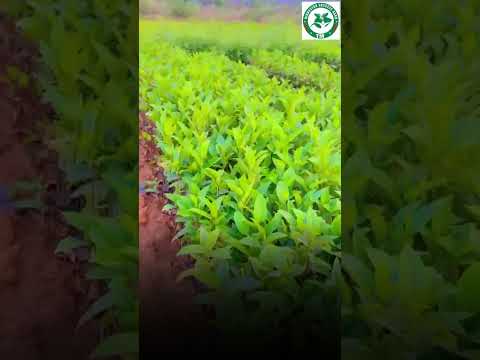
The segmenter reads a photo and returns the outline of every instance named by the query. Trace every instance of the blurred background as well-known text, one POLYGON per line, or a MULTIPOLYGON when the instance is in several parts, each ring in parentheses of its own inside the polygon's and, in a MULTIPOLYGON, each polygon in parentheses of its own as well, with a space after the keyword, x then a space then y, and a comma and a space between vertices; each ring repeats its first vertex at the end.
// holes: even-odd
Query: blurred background
POLYGON ((142 17, 147 18, 165 17, 182 18, 197 18, 207 20, 212 19, 230 21, 244 21, 267 22, 278 20, 289 20, 293 21, 298 18, 301 12, 301 0, 140 0, 140 13, 142 17))

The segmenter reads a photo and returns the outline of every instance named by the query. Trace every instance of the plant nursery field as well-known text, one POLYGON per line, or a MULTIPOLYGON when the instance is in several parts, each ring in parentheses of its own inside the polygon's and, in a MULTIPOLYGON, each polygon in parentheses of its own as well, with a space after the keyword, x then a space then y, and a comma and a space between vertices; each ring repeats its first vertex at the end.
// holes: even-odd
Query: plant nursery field
MULTIPOLYGON (((332 290, 340 252, 341 207, 340 102, 340 44, 332 41, 300 42, 299 27, 294 24, 223 23, 158 20, 140 22, 140 110, 145 120, 140 127, 140 182, 141 258, 160 271, 170 271, 170 275, 163 274, 163 281, 186 279, 179 291, 201 295, 202 303, 223 301, 229 306, 217 307, 217 315, 226 312, 241 319, 245 325, 252 319, 260 319, 271 327, 302 316, 319 310, 332 290), (155 260, 143 253, 153 246, 166 249, 155 260), (167 269, 173 257, 189 259, 167 269)), ((312 327, 311 332, 320 331, 318 327, 312 327)))

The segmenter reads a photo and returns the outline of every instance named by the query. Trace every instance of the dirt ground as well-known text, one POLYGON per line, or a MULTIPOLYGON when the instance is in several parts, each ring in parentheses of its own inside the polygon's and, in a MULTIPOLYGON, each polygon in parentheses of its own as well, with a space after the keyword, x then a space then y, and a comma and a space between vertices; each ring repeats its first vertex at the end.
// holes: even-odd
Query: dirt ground
POLYGON ((194 303, 194 297, 198 290, 197 286, 189 277, 180 283, 176 281, 179 274, 193 265, 192 259, 176 256, 180 248, 180 242, 171 240, 179 229, 175 221, 175 215, 171 213, 166 213, 162 210, 167 201, 164 195, 170 191, 169 187, 164 178, 163 171, 159 163, 160 156, 158 149, 153 140, 145 138, 144 133, 152 135, 156 133, 154 125, 144 114, 140 114, 139 121, 139 181, 141 189, 150 181, 156 179, 158 184, 156 192, 139 191, 140 263, 141 329, 144 335, 142 343, 149 343, 154 345, 160 342, 164 344, 177 344, 183 342, 188 343, 189 334, 192 329, 203 324, 203 310, 194 303))
POLYGON ((28 74, 34 73, 35 49, 17 35, 13 25, 0 15, 0 115, 2 127, 0 131, 0 332, 0 359, 42 360, 69 359, 87 359, 98 341, 99 327, 93 320, 77 330, 77 322, 99 295, 100 289, 98 284, 85 280, 85 261, 74 257, 65 259, 55 255, 54 251, 59 241, 72 233, 72 229, 62 221, 60 208, 67 205, 64 200, 69 197, 64 191, 62 172, 58 168, 57 154, 46 146, 42 139, 44 126, 53 114, 49 107, 41 103, 31 83, 22 89, 12 79, 11 72, 13 68, 28 74), (29 209, 19 210, 13 206, 8 190, 20 181, 41 183, 41 198, 44 206, 43 210, 29 209))
MULTIPOLYGON (((171 291, 178 294, 180 300, 191 298, 193 294, 193 287, 184 285, 180 286, 176 284, 176 278, 180 272, 187 264, 181 261, 176 255, 180 248, 180 243, 171 241, 177 231, 174 214, 165 214, 162 210, 167 201, 163 195, 169 190, 164 180, 163 171, 158 163, 159 156, 158 151, 153 141, 144 139, 140 135, 139 148, 139 182, 143 188, 148 181, 158 180, 157 192, 149 192, 141 191, 139 195, 140 253, 141 262, 140 267, 140 277, 142 294, 150 301, 155 302, 163 297, 161 292, 171 291)), ((154 126, 142 113, 139 120, 140 124, 139 132, 153 134, 154 126)))

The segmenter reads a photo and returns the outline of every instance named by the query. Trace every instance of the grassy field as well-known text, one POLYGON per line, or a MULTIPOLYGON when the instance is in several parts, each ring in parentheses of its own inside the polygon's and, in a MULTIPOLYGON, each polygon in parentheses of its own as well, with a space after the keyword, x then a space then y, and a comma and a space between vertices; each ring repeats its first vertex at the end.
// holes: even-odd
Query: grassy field
POLYGON ((188 40, 193 43, 211 43, 221 46, 237 46, 255 48, 291 48, 297 51, 315 54, 323 54, 340 57, 340 41, 301 41, 301 29, 299 25, 293 22, 279 23, 235 22, 228 23, 220 21, 202 21, 197 19, 173 20, 165 18, 158 20, 140 20, 140 40, 143 42, 154 39, 172 42, 188 40))

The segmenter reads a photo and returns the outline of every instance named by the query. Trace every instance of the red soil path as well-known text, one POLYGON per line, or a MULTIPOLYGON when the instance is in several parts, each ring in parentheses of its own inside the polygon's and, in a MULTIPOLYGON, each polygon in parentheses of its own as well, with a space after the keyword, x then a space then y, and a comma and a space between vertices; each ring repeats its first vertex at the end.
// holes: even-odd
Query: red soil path
MULTIPOLYGON (((146 140, 142 133, 154 135, 154 125, 144 114, 140 114, 139 169, 139 178, 140 184, 153 180, 158 180, 157 192, 150 193, 140 192, 139 197, 140 251, 140 277, 141 311, 143 315, 141 321, 142 328, 149 329, 156 327, 168 326, 175 333, 174 327, 181 328, 180 324, 190 322, 197 316, 192 301, 195 294, 195 289, 191 280, 185 280, 180 283, 176 281, 177 276, 191 265, 187 259, 182 259, 176 255, 180 248, 179 241, 171 241, 177 231, 174 214, 167 214, 161 210, 167 202, 163 194, 169 190, 163 175, 163 171, 159 164, 159 155, 157 147, 152 140, 146 140)), ((182 333, 175 334, 171 332, 172 339, 176 336, 181 337, 182 333)))
POLYGON ((76 330, 78 321, 98 295, 98 284, 86 281, 84 275, 84 262, 74 258, 67 260, 58 257, 53 253, 59 241, 73 231, 62 220, 58 200, 69 196, 61 191, 63 182, 62 174, 57 165, 57 155, 42 142, 42 130, 45 124, 44 120, 53 118, 49 108, 41 104, 31 85, 23 89, 19 89, 6 79, 8 66, 13 66, 30 75, 34 70, 34 49, 20 38, 12 24, 7 23, 0 13, 0 117, 1 121, 0 140, 0 359, 42 360, 69 359, 76 360, 87 359, 98 340, 98 326, 94 321, 76 330), (45 190, 42 196, 46 207, 43 211, 33 210, 18 211, 12 207, 6 193, 18 181, 38 181, 45 190), (34 141, 26 141, 33 136, 34 141))

